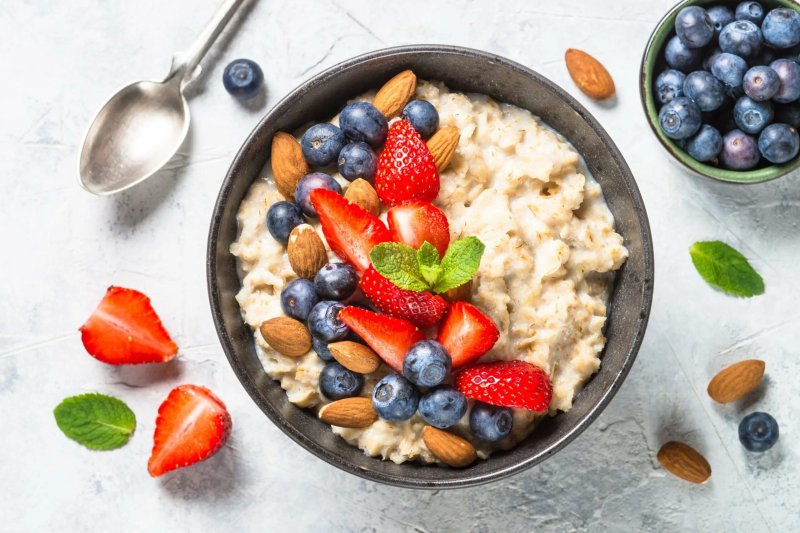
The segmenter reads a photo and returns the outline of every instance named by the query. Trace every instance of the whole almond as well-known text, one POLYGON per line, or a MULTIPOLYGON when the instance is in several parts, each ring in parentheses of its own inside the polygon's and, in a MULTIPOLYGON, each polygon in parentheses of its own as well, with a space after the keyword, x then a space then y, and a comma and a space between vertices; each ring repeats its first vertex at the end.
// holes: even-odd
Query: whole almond
POLYGON ((292 357, 298 357, 307 353, 311 348, 311 336, 304 324, 294 319, 287 317, 276 317, 262 323, 259 329, 262 336, 269 345, 281 354, 292 357))
POLYGON ((474 462, 477 457, 475 448, 466 440, 452 433, 430 426, 425 426, 422 432, 423 440, 426 446, 435 457, 446 464, 452 467, 459 468, 464 467, 474 462))
POLYGON ((615 93, 615 85, 611 76, 605 67, 596 59, 585 52, 575 49, 567 49, 565 56, 566 66, 571 77, 579 89, 591 98, 598 100, 603 100, 612 97, 615 93))
POLYGON ((752 359, 741 361, 725 368, 716 374, 709 383, 707 390, 710 397, 715 401, 721 403, 727 403, 735 401, 746 395, 757 387, 763 378, 765 367, 764 361, 752 359))
POLYGON ((278 132, 272 137, 271 160, 274 180, 279 191, 289 200, 293 200, 295 188, 300 179, 309 172, 309 167, 303 156, 301 146, 293 136, 284 132, 278 132))
POLYGON ((416 75, 410 70, 405 70, 395 76, 383 85, 374 98, 372 104, 379 110, 389 119, 399 115, 415 91, 416 85, 416 75))
POLYGON ((288 257, 290 264, 297 275, 302 278, 312 279, 316 274, 327 262, 327 253, 324 245, 321 239, 313 227, 307 224, 301 224, 293 229, 290 234, 287 246, 288 257))
POLYGON ((331 425, 348 428, 365 428, 370 426, 377 420, 378 416, 374 410, 370 399, 362 397, 353 397, 339 400, 331 403, 322 407, 319 412, 319 418, 324 422, 331 425))
POLYGON ((344 195, 349 201, 363 208, 376 216, 380 216, 380 201, 375 190, 369 182, 359 177, 349 185, 344 195))
POLYGON ((700 484, 705 482, 711 477, 711 467, 705 458, 692 447, 682 442, 670 441, 663 445, 657 454, 657 458, 659 462, 667 471, 680 478, 690 482, 700 484))
POLYGON ((441 296, 447 301, 451 303, 457 301, 468 301, 471 299, 472 287, 472 280, 469 280, 468 282, 444 292, 441 296))
POLYGON ((437 169, 440 173, 448 166, 454 154, 460 138, 460 131, 454 126, 445 126, 437 131, 427 142, 428 149, 433 157, 437 169))
POLYGON ((340 341, 328 345, 328 348, 336 361, 349 370, 362 374, 368 374, 374 372, 380 366, 380 359, 375 352, 368 347, 362 344, 350 341, 340 341))

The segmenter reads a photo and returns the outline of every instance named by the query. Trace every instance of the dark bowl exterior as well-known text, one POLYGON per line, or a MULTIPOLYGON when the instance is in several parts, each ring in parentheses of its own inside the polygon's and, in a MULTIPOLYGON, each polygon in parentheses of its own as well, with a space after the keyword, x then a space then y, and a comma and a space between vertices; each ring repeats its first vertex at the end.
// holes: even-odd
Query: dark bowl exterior
POLYGON ((631 367, 643 338, 652 302, 654 268, 651 235, 644 206, 633 177, 620 152, 600 125, 581 105, 555 84, 528 68, 489 53, 458 47, 434 45, 420 45, 385 49, 351 59, 326 70, 290 93, 262 119, 236 156, 220 190, 211 222, 207 255, 207 281, 213 317, 221 344, 237 377, 259 407, 281 429, 303 447, 329 463, 363 478, 403 487, 437 489, 472 486, 507 477, 545 460, 575 438, 597 417, 618 390, 631 367), (268 162, 272 135, 279 130, 293 131, 307 122, 329 118, 351 97, 378 86, 398 72, 411 67, 419 78, 440 80, 455 90, 481 93, 532 111, 569 140, 584 157, 588 167, 601 186, 631 255, 620 271, 608 308, 607 339, 601 369, 576 396, 572 410, 544 420, 529 438, 512 450, 495 454, 464 469, 452 469, 414 463, 397 464, 370 457, 332 433, 311 411, 290 404, 282 388, 265 373, 255 350, 251 329, 243 321, 235 296, 241 285, 235 260, 228 250, 237 237, 236 212, 246 192, 268 162))

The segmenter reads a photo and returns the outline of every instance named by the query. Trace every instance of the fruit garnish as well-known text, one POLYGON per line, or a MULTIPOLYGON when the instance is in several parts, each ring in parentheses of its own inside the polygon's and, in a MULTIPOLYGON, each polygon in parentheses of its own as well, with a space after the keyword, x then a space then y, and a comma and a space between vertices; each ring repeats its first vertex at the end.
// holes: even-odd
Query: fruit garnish
POLYGON ((253 61, 248 59, 237 59, 228 64, 223 73, 223 83, 226 90, 232 95, 246 100, 252 98, 257 95, 263 83, 264 77, 263 72, 259 65, 253 61))
POLYGON ((447 302, 440 296, 434 295, 429 292, 402 289, 376 271, 371 265, 362 276, 360 286, 365 296, 383 313, 406 320, 419 327, 428 327, 438 323, 448 308, 447 302))
POLYGON ((403 362, 406 353, 412 345, 425 338, 422 332, 410 322, 400 319, 391 317, 356 307, 350 306, 340 311, 338 316, 349 328, 360 336, 381 358, 388 365, 398 372, 402 372, 403 362))
POLYGON ((772 448, 779 438, 779 426, 777 421, 770 414, 763 412, 753 412, 744 417, 740 423, 738 431, 740 443, 749 451, 754 452, 763 452, 772 448))
POLYGON ((375 187, 379 197, 383 203, 390 207, 412 199, 430 202, 435 199, 439 191, 440 181, 434 160, 426 144, 410 123, 405 120, 398 120, 391 125, 386 140, 385 146, 380 156, 375 177, 375 187))
POLYGON ((465 302, 454 302, 440 327, 437 339, 451 356, 453 370, 465 366, 475 361, 491 349, 499 337, 499 332, 493 321, 473 305, 465 302))
POLYGON ((449 224, 446 215, 438 208, 429 202, 411 201, 389 209, 387 215, 388 226, 394 240, 407 245, 417 250, 426 241, 432 244, 437 250, 440 256, 445 256, 450 240, 449 224))
POLYGON ((97 393, 89 393, 65 398, 54 410, 54 415, 58 426, 66 436, 91 449, 98 450, 111 450, 122 446, 128 442, 136 427, 136 420, 133 411, 123 402, 117 398, 97 393))
POLYGON ((170 337, 152 306, 148 297, 139 291, 111 285, 93 313, 80 329, 82 342, 88 353, 100 361, 113 365, 152 363, 162 363, 170 360, 177 354, 177 346, 170 337))
POLYGON ((731 295, 747 297, 758 295, 764 292, 764 282, 762 278, 752 267, 747 260, 740 252, 723 242, 719 241, 704 241, 694 243, 690 249, 691 259, 698 272, 707 283, 731 295))
POLYGON ((456 388, 469 398, 497 406, 521 408, 541 413, 547 411, 552 398, 552 385, 545 371, 535 365, 514 359, 513 361, 497 361, 475 365, 464 369, 456 376, 455 382, 456 388))

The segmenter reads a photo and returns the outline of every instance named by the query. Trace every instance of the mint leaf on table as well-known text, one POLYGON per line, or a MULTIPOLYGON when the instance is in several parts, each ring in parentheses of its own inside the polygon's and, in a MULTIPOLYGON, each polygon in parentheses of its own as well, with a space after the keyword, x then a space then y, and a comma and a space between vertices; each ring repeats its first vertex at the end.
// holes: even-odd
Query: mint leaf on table
POLYGON ((427 290, 429 286, 420 271, 417 259, 417 252, 412 248, 406 245, 398 243, 382 243, 371 249, 370 258, 375 269, 382 275, 391 281, 400 288, 408 290, 419 291, 427 290))
POLYGON ((693 244, 690 249, 690 253, 693 264, 703 279, 711 285, 729 294, 738 296, 749 297, 762 294, 765 288, 763 279, 752 267, 744 256, 734 248, 720 241, 701 241, 693 244))
POLYGON ((117 398, 97 393, 89 393, 66 398, 54 409, 54 413, 57 425, 66 436, 91 449, 100 450, 111 450, 126 444, 135 430, 136 422, 134 413, 126 404, 117 398))
POLYGON ((419 269, 426 282, 431 286, 435 284, 439 278, 442 272, 438 250, 426 240, 417 252, 417 260, 419 269))
POLYGON ((477 237, 469 236, 451 243, 441 261, 441 275, 433 287, 434 292, 442 293, 459 286, 471 280, 479 268, 481 259, 485 246, 477 237))

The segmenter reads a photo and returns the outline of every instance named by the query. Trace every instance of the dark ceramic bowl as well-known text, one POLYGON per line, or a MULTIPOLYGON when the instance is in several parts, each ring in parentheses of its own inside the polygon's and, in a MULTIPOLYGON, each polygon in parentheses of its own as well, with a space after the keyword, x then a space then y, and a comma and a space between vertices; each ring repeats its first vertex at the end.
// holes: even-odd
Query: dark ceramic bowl
POLYGON ((632 174, 614 143, 586 109, 546 78, 520 65, 486 52, 447 46, 409 46, 378 51, 354 58, 324 71, 289 94, 266 115, 244 143, 222 184, 211 222, 207 260, 208 289, 213 316, 221 343, 234 371, 253 400, 276 425, 299 444, 322 459, 346 471, 374 481, 412 488, 441 488, 464 487, 500 479, 530 467, 555 454, 594 421, 619 388, 632 365, 645 332, 651 304, 654 274, 651 236, 645 209, 632 174), (619 273, 608 308, 607 341, 601 369, 576 396, 572 410, 544 420, 529 438, 511 451, 497 454, 462 470, 410 463, 400 465, 370 457, 337 436, 309 410, 291 405, 281 387, 265 373, 255 351, 252 330, 243 322, 235 296, 241 287, 235 260, 228 250, 237 236, 236 212, 246 192, 268 161, 272 136, 279 130, 292 131, 313 120, 325 120, 336 113, 348 99, 380 85, 398 72, 411 67, 420 78, 442 80, 452 89, 482 93, 532 111, 566 137, 578 150, 602 186, 610 208, 616 218, 616 230, 622 234, 631 255, 619 273))
MULTIPOLYGON (((676 142, 665 135, 659 127, 658 116, 659 107, 656 102, 653 92, 653 84, 659 73, 667 67, 663 55, 663 51, 669 39, 675 35, 674 27, 675 19, 679 11, 685 7, 692 5, 707 7, 715 5, 726 5, 733 9, 740 1, 720 0, 684 0, 675 5, 660 21, 651 35, 643 56, 640 73, 640 94, 644 111, 651 129, 668 153, 682 166, 699 175, 720 181, 736 183, 756 183, 768 181, 785 175, 800 166, 800 155, 787 163, 778 165, 762 163, 760 167, 746 171, 730 170, 697 161, 681 148, 676 142)), ((778 7, 786 7, 798 9, 798 3, 791 0, 759 0, 766 11, 778 7)))

